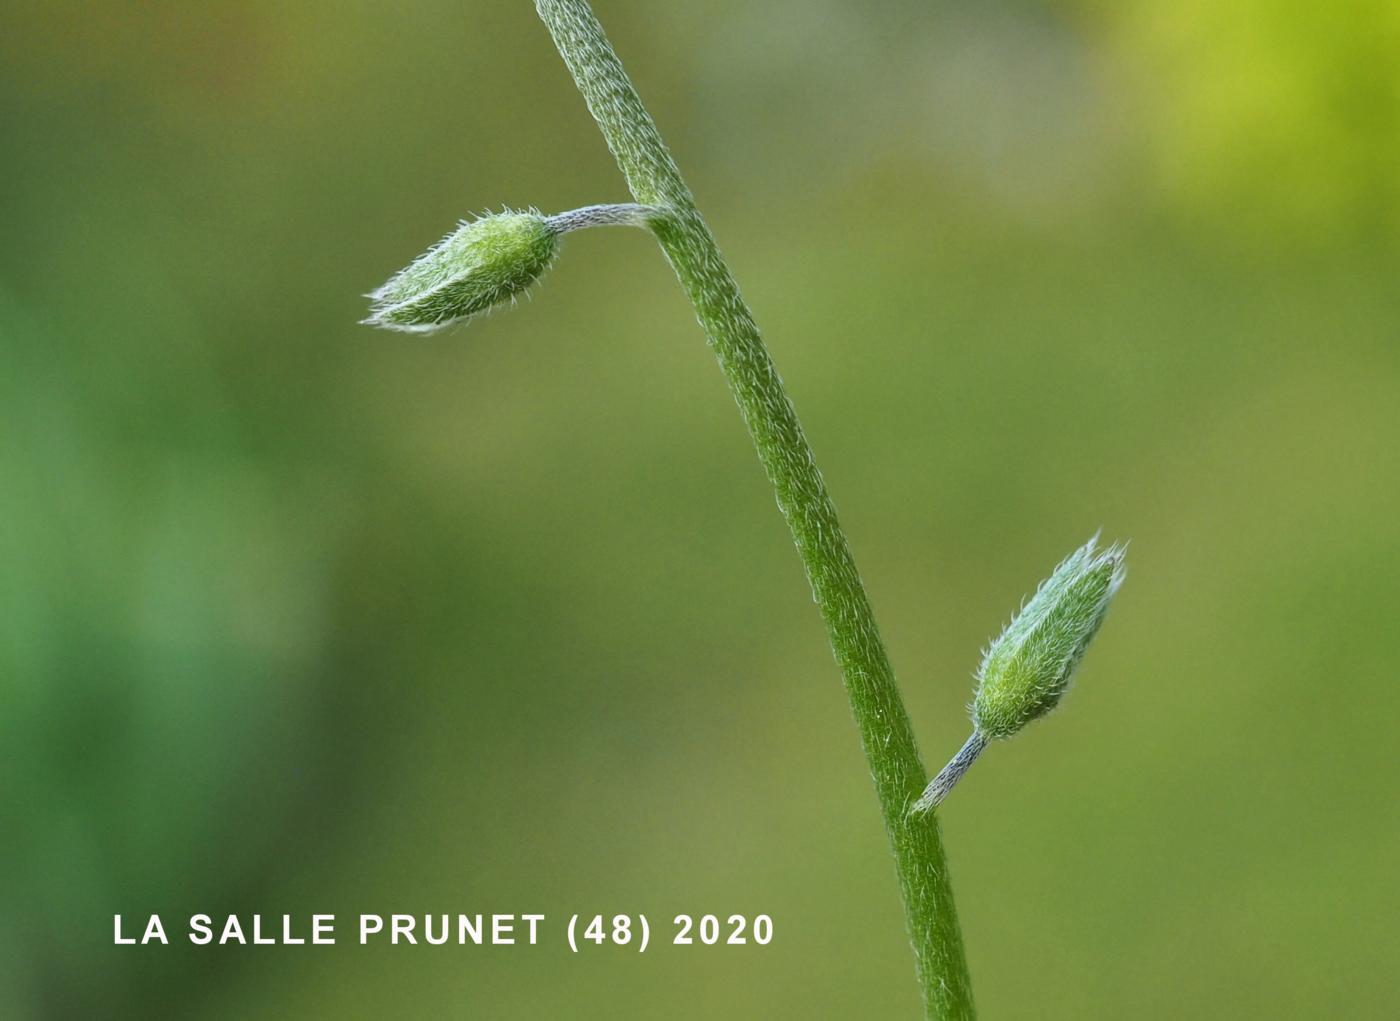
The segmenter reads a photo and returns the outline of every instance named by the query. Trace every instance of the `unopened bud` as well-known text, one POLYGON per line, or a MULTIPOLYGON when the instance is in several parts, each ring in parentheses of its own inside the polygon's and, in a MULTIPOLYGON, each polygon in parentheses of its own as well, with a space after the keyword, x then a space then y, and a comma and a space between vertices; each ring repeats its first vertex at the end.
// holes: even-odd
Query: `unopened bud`
POLYGON ((971 709, 974 732, 960 751, 933 780, 912 807, 914 812, 925 812, 940 804, 993 738, 1006 738, 1054 708, 1068 688, 1074 672, 1107 613, 1107 608, 1124 577, 1124 547, 1116 545, 1097 551, 1097 535, 1061 563, 985 652, 977 674, 977 687, 971 709))
POLYGON ((617 225, 646 227, 665 214, 660 208, 631 204, 589 206, 545 218, 537 210, 520 211, 506 210, 466 222, 368 296, 374 301, 365 324, 409 332, 431 332, 486 311, 519 296, 547 270, 557 251, 560 234, 587 227, 617 225))
POLYGON ((557 249, 558 233, 539 212, 506 210, 464 223, 370 295, 374 303, 365 324, 412 332, 430 332, 470 317, 515 298, 539 278, 548 267, 557 249))
POLYGON ((1124 549, 1116 545, 1096 552, 1096 537, 1064 560, 986 651, 977 675, 978 684, 972 708, 974 727, 990 738, 1004 738, 1053 709, 1069 686, 1073 674, 1105 616, 1110 601, 1124 577, 1124 549))

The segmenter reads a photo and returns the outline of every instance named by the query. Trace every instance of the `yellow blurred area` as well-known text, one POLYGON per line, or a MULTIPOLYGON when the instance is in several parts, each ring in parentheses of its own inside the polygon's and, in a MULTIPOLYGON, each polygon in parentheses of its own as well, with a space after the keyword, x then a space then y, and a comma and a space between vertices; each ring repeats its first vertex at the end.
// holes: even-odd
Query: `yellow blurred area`
POLYGON ((1142 98, 1140 127, 1161 186, 1187 213, 1222 230, 1239 229, 1261 236, 1256 241, 1392 237, 1400 221, 1400 7, 1385 0, 1354 0, 1330 4, 1257 0, 1225 4, 1189 0, 1179 4, 1117 4, 1108 16, 1113 62, 1142 98))

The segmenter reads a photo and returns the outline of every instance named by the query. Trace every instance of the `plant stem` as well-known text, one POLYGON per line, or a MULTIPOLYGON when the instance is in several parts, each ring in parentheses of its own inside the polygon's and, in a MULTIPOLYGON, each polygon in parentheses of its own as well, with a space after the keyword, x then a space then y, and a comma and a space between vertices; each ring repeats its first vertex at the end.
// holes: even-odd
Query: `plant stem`
POLYGON ((835 511, 791 403, 744 300, 672 158, 586 0, 537 0, 536 5, 638 203, 664 208, 668 213, 649 224, 690 298, 735 397, 799 551, 841 671, 873 778, 895 859, 928 1019, 962 1019, 974 1017, 970 985, 936 814, 908 812, 927 780, 911 727, 866 595, 835 511))
POLYGON ((651 219, 657 216, 660 211, 653 207, 639 204, 615 204, 593 205, 549 216, 545 222, 557 233, 565 233, 590 227, 619 225, 624 226, 646 227, 651 219))
POLYGON ((940 804, 971 767, 987 746, 989 739, 979 730, 975 730, 957 753, 933 779, 910 810, 915 813, 929 813, 940 804))

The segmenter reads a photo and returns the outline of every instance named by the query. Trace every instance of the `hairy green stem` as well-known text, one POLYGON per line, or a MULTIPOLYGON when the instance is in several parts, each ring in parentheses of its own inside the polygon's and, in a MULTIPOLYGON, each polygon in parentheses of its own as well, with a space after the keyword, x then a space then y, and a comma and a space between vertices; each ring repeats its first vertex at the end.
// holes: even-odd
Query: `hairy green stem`
POLYGON ((971 990, 936 813, 910 813, 927 778, 874 616, 835 511, 791 403, 746 304, 674 162, 586 0, 536 0, 537 7, 638 203, 667 210, 649 224, 690 298, 734 394, 798 548, 842 673, 875 785, 895 859, 928 1019, 961 1019, 974 1017, 971 990))

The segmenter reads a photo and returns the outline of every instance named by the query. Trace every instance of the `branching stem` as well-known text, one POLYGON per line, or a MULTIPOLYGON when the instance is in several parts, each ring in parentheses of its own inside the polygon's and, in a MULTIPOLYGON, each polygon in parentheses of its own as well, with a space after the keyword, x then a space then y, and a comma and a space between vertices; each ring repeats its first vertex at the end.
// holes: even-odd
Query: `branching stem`
POLYGON ((869 603, 835 511, 795 413, 746 304, 674 162, 586 0, 536 0, 537 7, 638 203, 667 210, 649 224, 690 298, 737 401, 799 551, 843 676, 894 854, 928 1019, 966 1019, 974 1016, 969 979, 935 812, 910 813, 927 780, 911 728, 869 603))
POLYGON ((646 227, 652 220, 664 215, 664 211, 652 206, 633 203, 592 205, 549 216, 545 222, 557 233, 565 233, 575 230, 597 226, 623 226, 646 227))
POLYGON ((921 796, 912 807, 911 811, 915 813, 929 813, 942 802, 975 762, 990 741, 980 730, 975 730, 960 750, 930 782, 921 796))

